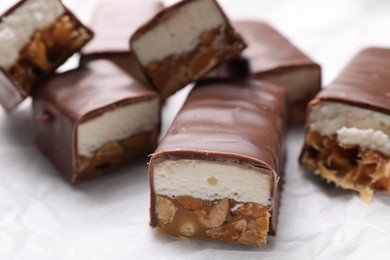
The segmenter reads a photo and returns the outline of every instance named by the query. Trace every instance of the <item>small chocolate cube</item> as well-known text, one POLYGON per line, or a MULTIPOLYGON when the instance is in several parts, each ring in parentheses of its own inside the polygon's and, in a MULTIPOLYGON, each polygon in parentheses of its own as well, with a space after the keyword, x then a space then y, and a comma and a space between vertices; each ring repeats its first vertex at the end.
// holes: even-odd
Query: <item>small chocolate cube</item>
POLYGON ((34 126, 36 143, 43 152, 72 183, 92 178, 110 168, 138 158, 145 157, 154 150, 157 145, 160 123, 160 100, 158 94, 153 90, 139 83, 113 63, 105 60, 89 62, 86 66, 58 75, 54 75, 42 84, 33 95, 33 109, 35 120, 34 126))

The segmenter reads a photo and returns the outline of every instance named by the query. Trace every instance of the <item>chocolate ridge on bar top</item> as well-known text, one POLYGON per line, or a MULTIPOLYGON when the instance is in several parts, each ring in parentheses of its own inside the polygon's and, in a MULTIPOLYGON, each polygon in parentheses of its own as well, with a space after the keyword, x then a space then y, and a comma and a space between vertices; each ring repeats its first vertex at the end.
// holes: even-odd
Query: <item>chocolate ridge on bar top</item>
POLYGON ((345 68, 330 85, 325 88, 310 102, 309 107, 311 107, 323 100, 334 101, 350 104, 357 106, 374 110, 388 114, 390 113, 390 49, 385 48, 371 47, 362 50, 347 64, 345 68), (381 64, 381 66, 372 66, 372 64, 381 64))
MULTIPOLYGON (((273 188, 272 193, 275 201, 273 206, 269 233, 273 235, 276 233, 276 228, 280 186, 279 179, 284 171, 284 149, 282 144, 285 125, 286 95, 284 89, 266 82, 254 81, 243 82, 226 79, 207 79, 197 83, 176 117, 171 127, 153 155, 150 164, 151 169, 156 161, 167 159, 183 158, 192 159, 203 159, 227 162, 232 161, 270 170, 273 175, 273 188)), ((155 207, 152 172, 150 171, 151 202, 151 226, 156 227, 157 219, 152 210, 155 207)))
MULTIPOLYGON (((149 31, 163 21, 170 19, 169 15, 176 10, 192 1, 197 1, 195 0, 181 0, 170 6, 166 6, 146 23, 135 31, 131 37, 129 43, 130 49, 132 49, 133 42, 144 33, 149 31)), ((232 50, 227 56, 227 54, 216 64, 211 68, 207 70, 210 71, 214 68, 223 63, 239 55, 240 52, 247 47, 246 42, 242 38, 238 32, 234 31, 234 28, 226 14, 222 8, 216 0, 211 0, 216 6, 223 18, 226 29, 229 29, 230 37, 233 37, 233 33, 236 41, 240 41, 240 51, 233 54, 232 50)), ((175 89, 173 92, 169 90, 169 93, 162 93, 167 90, 162 90, 155 86, 151 77, 147 73, 145 68, 142 64, 138 56, 133 52, 133 57, 135 64, 137 64, 147 82, 152 86, 159 92, 163 99, 165 99, 180 89, 175 89)), ((194 80, 198 80, 202 78, 201 76, 194 80)), ((193 81, 191 81, 183 86, 187 85, 193 81)), ((204 72, 203 75, 204 75, 208 72, 204 72)), ((206 36, 209 37, 209 35, 206 36)))
MULTIPOLYGON (((25 99, 30 95, 32 90, 28 91, 24 90, 22 86, 16 86, 20 85, 13 79, 8 71, 4 68, 0 66, 0 85, 1 89, 0 94, 0 103, 7 112, 11 111, 25 99)), ((53 65, 53 69, 42 75, 38 77, 37 81, 32 83, 32 89, 38 85, 41 80, 43 80, 51 74, 61 65, 76 52, 80 50, 94 35, 93 31, 91 30, 82 23, 73 12, 64 5, 61 0, 59 1, 64 9, 63 15, 67 15, 71 17, 73 22, 76 22, 77 26, 81 27, 85 30, 89 37, 89 40, 87 40, 81 45, 71 53, 67 53, 60 59, 53 65)), ((4 12, 0 17, 0 24, 3 19, 9 15, 29 0, 20 0, 4 12)))
POLYGON ((113 63, 106 60, 99 60, 90 62, 86 65, 64 73, 54 75, 45 81, 42 86, 33 93, 33 109, 35 117, 34 127, 36 143, 44 153, 48 157, 55 163, 57 167, 65 176, 69 180, 73 183, 81 181, 77 179, 77 126, 81 123, 91 118, 113 109, 136 102, 155 98, 159 99, 158 94, 149 87, 140 84, 113 63))

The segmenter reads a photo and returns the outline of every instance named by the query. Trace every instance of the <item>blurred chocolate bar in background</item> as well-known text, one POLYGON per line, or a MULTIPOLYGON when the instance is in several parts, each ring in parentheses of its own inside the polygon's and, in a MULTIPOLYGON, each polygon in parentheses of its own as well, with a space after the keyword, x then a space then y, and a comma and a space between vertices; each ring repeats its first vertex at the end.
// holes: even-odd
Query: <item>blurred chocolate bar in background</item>
POLYGON ((146 80, 142 72, 137 65, 129 47, 129 40, 132 34, 142 25, 154 16, 157 12, 163 8, 163 4, 159 1, 155 0, 144 1, 134 0, 119 0, 117 1, 104 1, 98 4, 94 11, 90 27, 94 31, 95 35, 93 39, 82 49, 80 63, 84 64, 89 61, 97 59, 108 59, 114 62, 124 70, 128 72, 134 77, 140 81, 146 83, 146 80))

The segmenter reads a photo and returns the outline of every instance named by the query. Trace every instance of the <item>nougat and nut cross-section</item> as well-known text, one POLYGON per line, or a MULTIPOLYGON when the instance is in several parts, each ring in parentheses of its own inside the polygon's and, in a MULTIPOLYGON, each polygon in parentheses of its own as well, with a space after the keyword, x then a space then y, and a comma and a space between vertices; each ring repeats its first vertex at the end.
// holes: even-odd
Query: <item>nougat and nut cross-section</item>
POLYGON ((264 246, 267 241, 269 228, 272 186, 274 182, 272 173, 260 168, 227 162, 223 163, 204 160, 186 160, 166 160, 154 164, 153 178, 154 190, 157 195, 155 203, 157 218, 160 226, 159 233, 168 235, 209 239, 214 239, 222 241, 264 246))
POLYGON ((151 225, 157 228, 157 233, 174 237, 206 239, 260 246, 266 245, 270 234, 275 236, 279 201, 280 181, 283 171, 283 135, 285 122, 286 94, 283 88, 259 81, 239 82, 219 79, 199 82, 191 92, 168 132, 151 158, 149 168, 151 192, 151 225))
POLYGON ((193 81, 198 80, 215 66, 236 56, 245 48, 245 44, 241 38, 234 30, 227 18, 218 4, 215 0, 185 0, 165 9, 134 33, 130 41, 130 47, 138 61, 140 66, 149 80, 150 84, 155 87, 164 99, 171 95, 180 89, 193 81))
POLYGON ((0 74, 1 72, 0 80, 2 91, 0 91, 0 102, 6 110, 12 110, 30 94, 36 82, 54 71, 92 38, 93 33, 87 28, 58 0, 25 0, 20 2, 10 9, 1 17, 0 26, 0 74))
POLYGON ((310 102, 308 110, 305 142, 300 160, 302 165, 328 181, 334 183, 342 188, 352 190, 358 193, 364 201, 370 201, 373 197, 375 191, 390 193, 390 97, 388 93, 390 78, 390 49, 378 48, 369 48, 361 51, 355 56, 335 80, 314 99, 310 102))

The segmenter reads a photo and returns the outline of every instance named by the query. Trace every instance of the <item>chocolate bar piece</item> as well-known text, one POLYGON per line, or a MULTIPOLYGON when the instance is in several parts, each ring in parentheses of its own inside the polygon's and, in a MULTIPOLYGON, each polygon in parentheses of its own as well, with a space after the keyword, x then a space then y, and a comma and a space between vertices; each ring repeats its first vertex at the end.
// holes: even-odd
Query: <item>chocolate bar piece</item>
POLYGON ((149 168, 151 192, 151 226, 157 227, 157 233, 177 237, 211 239, 220 241, 262 246, 266 245, 268 234, 275 235, 279 198, 280 178, 283 171, 283 151, 282 147, 286 102, 285 90, 266 82, 254 81, 247 82, 217 81, 212 80, 199 83, 192 91, 168 132, 151 159, 149 168))
POLYGON ((390 193, 390 96, 389 92, 390 82, 390 49, 376 48, 367 48, 357 54, 336 79, 315 98, 310 102, 307 117, 307 129, 304 147, 301 156, 300 161, 303 166, 340 187, 358 192, 363 200, 368 201, 372 199, 374 191, 390 193))
POLYGON ((131 48, 140 66, 149 80, 151 85, 157 89, 162 97, 164 99, 189 83, 199 79, 217 65, 236 56, 246 47, 240 36, 234 30, 220 7, 215 0, 185 0, 165 9, 133 34, 130 41, 131 48))
POLYGON ((113 63, 103 60, 98 60, 89 63, 84 67, 51 77, 33 94, 33 108, 35 119, 34 123, 36 143, 72 184, 97 176, 107 169, 150 154, 156 148, 160 123, 160 102, 158 94, 153 90, 140 84, 113 63))
POLYGON ((36 82, 54 71, 85 44, 92 38, 92 32, 88 29, 58 0, 22 0, 0 17, 0 104, 8 111, 12 110, 30 94, 33 87, 36 82))
POLYGON ((288 94, 289 106, 289 120, 290 124, 304 123, 306 107, 308 103, 321 89, 321 67, 313 61, 276 30, 266 23, 257 21, 237 21, 232 24, 240 33, 248 45, 247 49, 243 53, 240 57, 232 60, 227 64, 219 68, 216 73, 220 76, 249 77, 256 79, 268 81, 286 88, 288 94))
POLYGON ((110 59, 126 71, 141 81, 146 83, 146 80, 136 64, 134 56, 129 51, 129 39, 136 29, 137 29, 151 17, 164 7, 160 1, 125 1, 109 1, 101 2, 94 11, 91 27, 95 34, 94 38, 81 50, 81 61, 82 65, 91 60, 98 59, 110 59))

